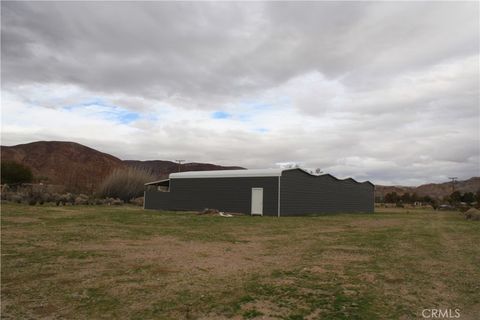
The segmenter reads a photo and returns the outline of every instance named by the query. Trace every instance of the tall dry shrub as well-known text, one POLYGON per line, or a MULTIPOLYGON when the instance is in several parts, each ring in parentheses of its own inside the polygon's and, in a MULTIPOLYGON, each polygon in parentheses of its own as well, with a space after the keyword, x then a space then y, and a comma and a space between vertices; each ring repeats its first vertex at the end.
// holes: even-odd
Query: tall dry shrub
POLYGON ((143 169, 132 167, 124 169, 116 169, 103 181, 99 188, 98 193, 101 197, 105 197, 118 198, 127 202, 132 199, 143 195, 144 187, 145 183, 155 180, 155 176, 149 171, 143 169))

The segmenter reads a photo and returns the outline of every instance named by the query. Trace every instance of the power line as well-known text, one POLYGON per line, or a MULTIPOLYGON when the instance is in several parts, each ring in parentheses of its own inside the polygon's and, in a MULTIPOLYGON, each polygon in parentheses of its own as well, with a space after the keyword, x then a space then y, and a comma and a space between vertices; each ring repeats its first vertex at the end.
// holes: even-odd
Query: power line
POLYGON ((176 163, 178 163, 178 172, 182 171, 180 170, 181 168, 181 164, 187 160, 175 160, 176 163))
POLYGON ((448 177, 449 180, 450 178, 452 185, 452 193, 455 192, 455 184, 457 181, 458 177, 448 177))

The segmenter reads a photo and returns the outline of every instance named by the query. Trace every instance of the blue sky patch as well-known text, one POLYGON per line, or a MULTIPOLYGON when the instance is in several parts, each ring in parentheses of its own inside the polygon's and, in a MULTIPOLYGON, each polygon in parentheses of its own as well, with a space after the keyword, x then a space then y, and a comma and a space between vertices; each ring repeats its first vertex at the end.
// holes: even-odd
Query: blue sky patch
POLYGON ((97 115, 104 119, 118 122, 123 124, 127 124, 136 120, 140 119, 140 114, 136 112, 133 112, 125 108, 117 106, 106 101, 100 98, 93 98, 81 102, 76 104, 68 105, 62 108, 65 110, 72 111, 79 111, 88 113, 90 115, 97 115))
POLYGON ((73 110, 78 108, 85 107, 95 105, 102 106, 106 106, 108 105, 103 99, 99 98, 93 98, 82 101, 82 102, 69 105, 63 107, 63 109, 70 110, 68 111, 73 110))
POLYGON ((137 113, 133 112, 126 112, 124 113, 120 113, 118 116, 118 120, 122 123, 129 123, 139 119, 140 117, 141 116, 137 113))
POLYGON ((217 111, 213 113, 211 114, 213 115, 211 115, 213 119, 226 119, 231 117, 231 114, 228 113, 223 111, 217 111))

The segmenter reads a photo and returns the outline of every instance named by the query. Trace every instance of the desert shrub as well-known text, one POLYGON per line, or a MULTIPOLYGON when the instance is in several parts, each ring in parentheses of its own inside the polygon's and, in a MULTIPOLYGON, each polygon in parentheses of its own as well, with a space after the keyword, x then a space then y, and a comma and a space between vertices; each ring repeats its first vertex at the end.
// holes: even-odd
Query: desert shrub
POLYGON ((25 183, 33 181, 33 175, 31 169, 28 167, 19 163, 12 161, 1 161, 1 184, 8 184, 25 183))
POLYGON ((0 199, 3 200, 7 200, 8 202, 9 198, 8 200, 9 194, 11 192, 6 191, 2 191, 0 194, 0 199))
POLYGON ((144 188, 144 184, 155 179, 155 177, 151 172, 137 168, 129 168, 125 169, 116 169, 106 178, 100 186, 98 192, 101 197, 118 198, 126 202, 133 198, 143 195, 144 188))
POLYGON ((116 199, 112 199, 114 200, 109 203, 112 205, 123 205, 124 203, 124 201, 118 198, 114 198, 116 199))
POLYGON ((64 194, 54 194, 52 197, 57 206, 61 205, 65 205, 69 204, 74 205, 76 197, 71 193, 68 193, 64 194))
POLYGON ((49 192, 35 191, 31 191, 27 192, 28 196, 36 200, 37 200, 38 204, 42 204, 46 203, 53 202, 53 199, 52 194, 48 193, 49 192))
POLYGON ((58 206, 62 204, 65 204, 63 200, 64 200, 63 195, 62 195, 58 193, 54 193, 53 195, 52 193, 52 202, 53 202, 58 206))
POLYGON ((106 200, 105 199, 97 198, 93 198, 91 202, 92 204, 97 205, 102 205, 106 204, 106 200))
POLYGON ((5 197, 5 200, 10 201, 16 203, 22 203, 23 197, 21 194, 18 194, 13 192, 9 192, 5 197))
POLYGON ((138 198, 131 199, 130 202, 131 203, 138 206, 143 206, 144 201, 144 197, 136 197, 138 198))
POLYGON ((104 204, 108 205, 112 205, 110 204, 116 199, 112 198, 105 198, 104 200, 104 204))
POLYGON ((20 194, 24 197, 24 201, 28 203, 30 205, 41 204, 45 203, 42 197, 42 192, 38 190, 33 190, 32 188, 28 187, 29 188, 24 188, 18 193, 20 194))
POLYGON ((464 213, 465 217, 465 219, 469 220, 480 221, 480 210, 474 208, 470 208, 469 210, 464 213))
POLYGON ((71 193, 67 193, 63 195, 62 194, 62 199, 66 205, 68 202, 69 204, 74 205, 75 203, 75 196, 71 193))
POLYGON ((89 198, 88 196, 84 194, 79 194, 75 199, 75 204, 78 205, 88 205, 89 203, 89 198))
POLYGON ((110 205, 123 205, 124 203, 124 201, 118 198, 111 198, 111 197, 103 200, 103 204, 110 205))

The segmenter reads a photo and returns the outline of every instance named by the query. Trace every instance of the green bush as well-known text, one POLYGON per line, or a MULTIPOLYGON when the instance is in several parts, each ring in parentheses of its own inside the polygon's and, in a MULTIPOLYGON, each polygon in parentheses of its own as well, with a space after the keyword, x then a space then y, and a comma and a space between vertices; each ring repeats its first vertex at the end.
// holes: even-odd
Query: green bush
POLYGON ((144 189, 144 183, 155 180, 155 176, 151 172, 136 168, 128 168, 126 169, 115 169, 103 182, 99 187, 98 194, 102 197, 107 198, 118 198, 126 202, 143 195, 144 189))
POLYGON ((12 184, 32 182, 33 176, 31 169, 28 167, 19 163, 12 161, 1 161, 1 184, 12 184))

